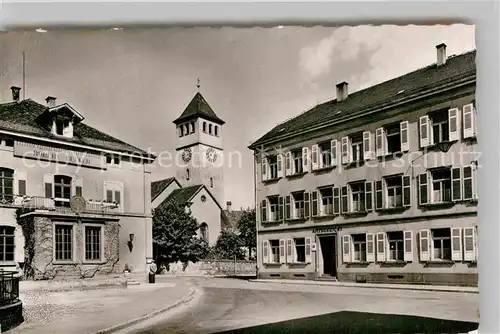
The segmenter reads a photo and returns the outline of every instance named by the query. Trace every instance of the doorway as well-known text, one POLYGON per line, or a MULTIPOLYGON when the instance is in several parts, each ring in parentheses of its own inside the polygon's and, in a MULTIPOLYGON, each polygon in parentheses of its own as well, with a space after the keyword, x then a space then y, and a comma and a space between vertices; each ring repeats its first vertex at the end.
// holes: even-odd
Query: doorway
POLYGON ((330 235, 328 236, 323 236, 319 237, 321 249, 323 260, 323 275, 335 277, 337 276, 336 245, 336 235, 330 235))

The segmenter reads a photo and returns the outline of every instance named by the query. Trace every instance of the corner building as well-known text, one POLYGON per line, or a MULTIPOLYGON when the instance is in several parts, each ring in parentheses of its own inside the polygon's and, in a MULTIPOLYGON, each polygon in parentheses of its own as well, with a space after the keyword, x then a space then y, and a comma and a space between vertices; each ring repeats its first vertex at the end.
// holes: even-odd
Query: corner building
POLYGON ((447 57, 445 44, 436 46, 437 62, 426 67, 349 95, 346 81, 336 86, 336 99, 319 105, 304 113, 275 127, 251 145, 255 158, 258 242, 258 272, 260 278, 317 279, 333 279, 356 282, 428 284, 477 286, 478 232, 477 207, 478 200, 477 179, 478 158, 475 95, 476 74, 475 51, 447 57))

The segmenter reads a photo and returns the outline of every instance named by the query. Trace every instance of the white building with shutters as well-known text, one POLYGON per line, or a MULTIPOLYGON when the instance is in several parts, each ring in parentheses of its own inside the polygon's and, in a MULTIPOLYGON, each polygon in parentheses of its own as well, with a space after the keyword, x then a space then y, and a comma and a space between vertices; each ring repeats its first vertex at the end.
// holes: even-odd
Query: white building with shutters
POLYGON ((423 68, 377 85, 349 94, 346 81, 337 85, 336 99, 326 102, 275 127, 249 146, 255 152, 256 196, 258 211, 258 268, 260 278, 337 279, 343 281, 355 281, 404 283, 477 285, 477 241, 478 235, 477 204, 477 176, 478 160, 475 97, 476 74, 475 51, 447 57, 445 44, 436 46, 437 62, 423 68))

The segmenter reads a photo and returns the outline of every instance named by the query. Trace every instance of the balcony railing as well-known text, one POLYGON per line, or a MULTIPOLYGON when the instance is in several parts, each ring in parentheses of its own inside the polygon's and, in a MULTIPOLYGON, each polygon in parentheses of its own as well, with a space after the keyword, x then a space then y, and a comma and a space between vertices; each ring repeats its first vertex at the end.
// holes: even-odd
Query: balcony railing
POLYGON ((16 277, 14 272, 7 272, 2 270, 0 273, 0 305, 2 306, 16 302, 19 298, 19 283, 20 277, 16 277))

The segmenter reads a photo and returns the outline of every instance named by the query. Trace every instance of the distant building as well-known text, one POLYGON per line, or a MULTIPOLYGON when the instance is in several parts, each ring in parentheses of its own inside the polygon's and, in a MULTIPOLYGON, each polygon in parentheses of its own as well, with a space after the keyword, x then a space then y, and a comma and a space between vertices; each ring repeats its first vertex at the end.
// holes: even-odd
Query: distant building
POLYGON ((336 99, 319 105, 300 115, 275 127, 250 146, 255 153, 258 230, 258 264, 260 277, 315 279, 324 277, 347 281, 468 285, 477 285, 477 244, 478 230, 477 207, 477 141, 475 97, 476 79, 475 50, 455 56, 446 57, 446 44, 436 46, 438 62, 386 82, 349 94, 346 81, 337 85, 336 99))
POLYGON ((132 268, 132 274, 145 275, 148 261, 152 258, 152 224, 150 192, 143 189, 150 189, 149 164, 155 160, 154 156, 85 124, 83 115, 66 103, 57 104, 55 97, 47 97, 45 106, 30 99, 20 100, 20 88, 12 87, 13 101, 0 105, 0 266, 5 270, 16 271, 28 264, 32 268, 35 278, 83 277, 120 272, 126 267, 132 268), (25 235, 15 213, 18 208, 26 208, 23 219, 29 222, 27 226, 29 235, 25 235))

